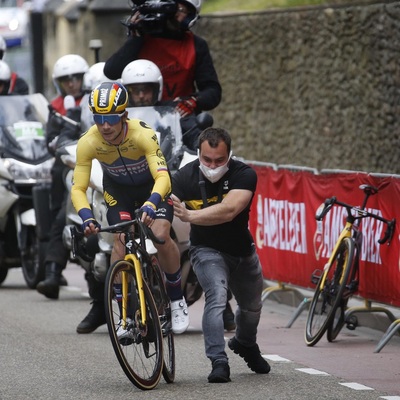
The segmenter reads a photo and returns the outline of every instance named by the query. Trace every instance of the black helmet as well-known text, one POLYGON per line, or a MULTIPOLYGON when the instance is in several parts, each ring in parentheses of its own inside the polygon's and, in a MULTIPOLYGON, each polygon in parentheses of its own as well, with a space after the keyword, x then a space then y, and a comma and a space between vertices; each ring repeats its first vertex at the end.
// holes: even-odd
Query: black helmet
POLYGON ((128 104, 128 94, 126 89, 121 83, 114 81, 110 82, 104 82, 96 86, 92 91, 89 98, 89 108, 93 114, 120 114, 124 112, 128 104))

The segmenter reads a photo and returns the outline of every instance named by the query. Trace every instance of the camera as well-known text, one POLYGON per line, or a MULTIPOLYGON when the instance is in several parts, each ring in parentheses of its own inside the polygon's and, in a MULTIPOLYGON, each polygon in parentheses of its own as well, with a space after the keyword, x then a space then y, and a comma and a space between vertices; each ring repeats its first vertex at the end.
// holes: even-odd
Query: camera
POLYGON ((125 23, 129 30, 136 30, 141 33, 154 34, 161 33, 164 29, 167 20, 174 16, 177 11, 177 2, 174 0, 133 0, 132 13, 128 20, 128 23, 125 23), (131 17, 139 11, 139 18, 138 22, 134 24, 130 22, 131 17))

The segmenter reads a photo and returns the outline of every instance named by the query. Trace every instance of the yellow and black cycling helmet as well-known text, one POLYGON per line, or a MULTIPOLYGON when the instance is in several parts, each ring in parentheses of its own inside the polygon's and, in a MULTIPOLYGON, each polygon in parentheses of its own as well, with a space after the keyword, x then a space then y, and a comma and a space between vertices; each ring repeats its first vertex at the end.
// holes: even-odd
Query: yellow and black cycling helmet
POLYGON ((120 114, 124 112, 128 104, 128 94, 126 89, 121 83, 114 81, 110 82, 105 82, 101 83, 94 88, 91 93, 89 97, 89 108, 93 114, 120 114))

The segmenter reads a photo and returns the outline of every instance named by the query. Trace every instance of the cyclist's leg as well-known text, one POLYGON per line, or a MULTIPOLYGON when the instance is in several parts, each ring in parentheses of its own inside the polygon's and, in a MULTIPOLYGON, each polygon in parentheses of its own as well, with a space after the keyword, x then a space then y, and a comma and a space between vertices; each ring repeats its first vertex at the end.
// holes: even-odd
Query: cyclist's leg
POLYGON ((183 297, 183 293, 181 281, 180 260, 179 250, 176 244, 170 236, 171 228, 171 224, 173 216, 173 207, 171 201, 167 201, 161 202, 156 212, 157 217, 151 227, 155 236, 165 241, 163 245, 154 244, 157 249, 160 265, 166 276, 166 284, 167 292, 171 300, 172 328, 174 333, 183 333, 188 328, 189 322, 189 316, 186 302, 183 297))

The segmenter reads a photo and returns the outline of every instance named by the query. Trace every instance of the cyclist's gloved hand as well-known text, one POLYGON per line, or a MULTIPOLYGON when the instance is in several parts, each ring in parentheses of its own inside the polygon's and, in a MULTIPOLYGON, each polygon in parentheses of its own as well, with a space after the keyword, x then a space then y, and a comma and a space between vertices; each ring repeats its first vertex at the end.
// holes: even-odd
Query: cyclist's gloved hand
POLYGON ((180 98, 174 99, 179 102, 178 103, 176 107, 176 109, 179 113, 182 118, 191 114, 195 112, 197 106, 197 102, 196 98, 192 96, 193 97, 185 98, 180 98))
POLYGON ((83 232, 90 224, 94 224, 95 228, 101 229, 101 225, 96 221, 91 210, 87 208, 82 208, 78 213, 81 218, 83 222, 81 226, 83 232))
POLYGON ((157 193, 152 193, 148 200, 144 203, 140 209, 142 213, 146 212, 148 216, 152 219, 156 219, 156 212, 155 212, 161 200, 161 196, 157 193))
POLYGON ((101 226, 94 218, 92 219, 85 220, 81 226, 83 231, 92 223, 95 227, 96 228, 101 229, 101 226))
POLYGON ((140 209, 142 213, 147 213, 147 214, 151 219, 155 219, 156 217, 155 209, 154 207, 153 209, 154 205, 145 204, 149 202, 146 202, 140 209))

